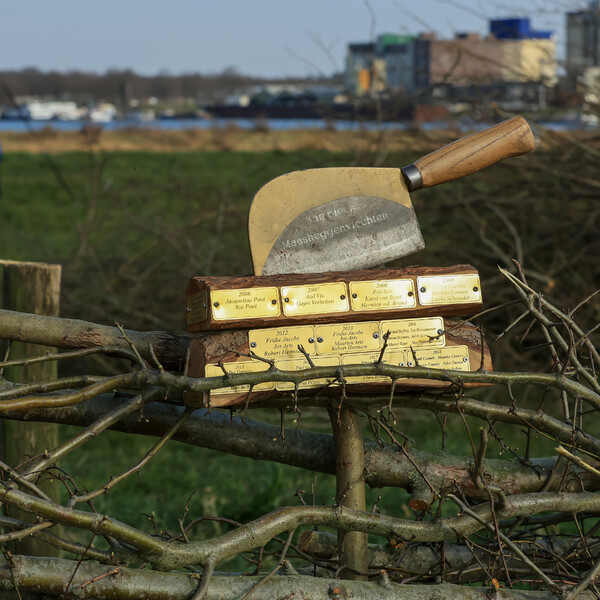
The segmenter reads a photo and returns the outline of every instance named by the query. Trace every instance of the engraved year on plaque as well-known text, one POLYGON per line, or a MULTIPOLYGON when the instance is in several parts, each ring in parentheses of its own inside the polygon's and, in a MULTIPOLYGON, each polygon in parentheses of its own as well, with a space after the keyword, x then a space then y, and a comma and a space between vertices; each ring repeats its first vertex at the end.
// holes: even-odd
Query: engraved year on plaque
POLYGON ((417 285, 420 305, 462 304, 475 303, 482 303, 481 286, 479 276, 476 274, 461 274, 457 275, 421 276, 417 278, 417 285))
MULTIPOLYGON (((268 370, 269 364, 256 360, 249 360, 226 363, 222 363, 228 373, 249 373, 260 372, 268 370)), ((211 395, 219 395, 248 392, 251 389, 249 384, 214 389, 210 391, 211 395)), ((223 371, 217 364, 207 364, 205 368, 205 377, 212 377, 224 375, 223 371)), ((253 387, 253 391, 262 391, 273 390, 275 386, 274 382, 266 382, 258 384, 253 387)))
POLYGON ((409 279, 398 279, 394 280, 362 281, 349 283, 349 289, 351 297, 351 305, 353 310, 358 312, 362 311, 385 310, 408 308, 412 308, 416 306, 416 299, 413 280, 409 279))
POLYGON ((374 351, 379 350, 381 346, 379 322, 360 322, 358 323, 345 323, 322 325, 316 325, 315 330, 318 354, 338 354, 355 352, 374 351))
POLYGON ((280 315, 280 305, 277 287, 259 287, 257 288, 231 289, 215 290, 211 291, 210 296, 213 318, 217 320, 231 320, 253 318, 261 318, 276 317, 280 315))
POLYGON ((311 356, 316 353, 314 331, 312 324, 304 326, 273 328, 253 330, 249 331, 249 345, 251 351, 264 358, 293 357, 304 358, 298 348, 300 344, 311 356))
POLYGON ((345 282, 330 282, 332 283, 313 284, 281 287, 281 292, 283 311, 286 316, 308 315, 329 313, 344 312, 349 311, 349 307, 348 294, 345 282))
POLYGON ((381 321, 381 329, 383 336, 389 331, 388 348, 407 348, 421 346, 445 346, 444 326, 442 317, 429 317, 425 318, 381 321))
MULTIPOLYGON (((286 359, 275 360, 275 364, 276 368, 289 371, 296 371, 311 368, 305 357, 300 358, 286 359)), ((331 356, 315 356, 311 358, 315 367, 330 366, 339 366, 340 362, 340 357, 336 355, 331 356)), ((297 388, 302 389, 321 387, 330 384, 334 379, 321 379, 309 380, 301 382, 297 388)), ((295 390, 295 385, 291 382, 276 382, 276 389, 281 391, 286 390, 295 390)))

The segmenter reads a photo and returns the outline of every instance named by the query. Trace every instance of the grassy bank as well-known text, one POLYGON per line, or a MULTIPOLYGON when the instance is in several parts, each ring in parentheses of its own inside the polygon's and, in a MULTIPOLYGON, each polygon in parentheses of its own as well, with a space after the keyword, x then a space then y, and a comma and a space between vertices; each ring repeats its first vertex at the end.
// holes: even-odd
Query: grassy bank
POLYGON ((169 130, 135 128, 106 131, 93 126, 70 132, 59 131, 49 126, 37 131, 19 132, 0 132, 0 142, 7 153, 19 152, 61 154, 67 152, 161 152, 165 153, 222 151, 229 152, 299 152, 323 150, 329 152, 377 152, 384 148, 388 151, 410 150, 418 153, 428 151, 460 136, 461 132, 440 130, 428 131, 369 131, 362 129, 355 131, 337 131, 334 123, 327 129, 270 130, 267 123, 258 121, 254 129, 244 129, 232 124, 201 129, 169 130))
MULTIPOLYGON (((260 186, 277 175, 293 170, 336 165, 400 166, 417 158, 410 137, 392 144, 335 147, 336 152, 305 147, 289 153, 276 148, 265 152, 215 151, 105 152, 32 153, 6 151, 1 167, 0 258, 62 263, 64 270, 62 315, 111 324, 117 321, 132 329, 183 330, 183 294, 189 277, 196 275, 238 275, 252 272, 245 229, 249 203, 260 186)), ((415 194, 413 198, 427 247, 417 255, 400 260, 396 265, 449 265, 468 261, 480 270, 486 308, 516 299, 496 267, 510 266, 512 257, 521 260, 530 283, 562 306, 573 307, 598 287, 600 244, 600 186, 597 180, 600 151, 593 140, 564 141, 547 145, 533 155, 507 161, 467 179, 415 194)), ((131 523, 149 522, 145 515, 155 512, 158 529, 176 530, 189 495, 197 491, 189 503, 190 516, 208 512, 245 521, 276 506, 295 503, 295 489, 312 490, 314 475, 274 464, 265 465, 173 443, 138 474, 95 503, 98 508, 131 523)), ((69 457, 62 465, 93 488, 144 455, 153 441, 109 432, 90 443, 87 451, 69 457)), ((549 369, 546 349, 534 348, 535 338, 524 345, 506 339, 491 348, 496 369, 549 369)), ((439 450, 441 437, 434 416, 414 412, 403 414, 405 425, 423 449, 439 450)), ((482 320, 490 341, 520 312, 516 306, 510 304, 482 320)), ((380 509, 402 515, 407 498, 403 491, 386 490, 380 509)), ((317 502, 331 502, 334 492, 332 477, 318 476, 316 486, 317 502)), ((468 441, 458 420, 451 423, 459 434, 449 439, 448 451, 468 453, 468 441)), ((580 310, 582 320, 596 323, 600 317, 600 304, 596 296, 580 310)), ((301 426, 327 431, 326 415, 308 413, 301 426)), ((552 453, 552 442, 539 439, 532 454, 552 453)), ((85 366, 103 370, 111 366, 104 361, 85 366)), ((499 447, 490 444, 489 457, 498 457, 499 447)), ((368 501, 374 502, 379 492, 372 491, 368 501)), ((528 323, 514 332, 522 336, 528 323)))

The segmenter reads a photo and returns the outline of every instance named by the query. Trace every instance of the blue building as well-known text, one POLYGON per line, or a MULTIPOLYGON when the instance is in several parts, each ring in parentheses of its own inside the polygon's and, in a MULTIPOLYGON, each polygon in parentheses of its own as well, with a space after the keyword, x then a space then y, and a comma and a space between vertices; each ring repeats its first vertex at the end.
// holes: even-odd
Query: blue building
POLYGON ((502 40, 546 39, 551 39, 553 35, 553 31, 542 31, 532 29, 529 18, 505 18, 490 21, 490 33, 496 38, 502 40))

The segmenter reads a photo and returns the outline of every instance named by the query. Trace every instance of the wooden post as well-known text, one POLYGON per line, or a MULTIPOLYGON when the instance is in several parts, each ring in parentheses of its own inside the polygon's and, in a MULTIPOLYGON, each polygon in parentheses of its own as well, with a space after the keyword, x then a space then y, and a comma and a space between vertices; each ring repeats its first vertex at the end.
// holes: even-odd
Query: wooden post
MULTIPOLYGON (((0 260, 0 306, 6 309, 51 316, 58 316, 60 295, 61 266, 42 263, 8 261, 0 260)), ((28 458, 42 453, 57 446, 59 442, 58 428, 56 424, 10 421, 4 421, 4 454, 6 462, 12 467, 16 467, 28 458)), ((22 383, 55 379, 57 375, 57 362, 44 362, 24 367, 14 367, 5 369, 4 376, 7 380, 22 383)), ((17 543, 17 553, 41 556, 59 556, 58 550, 52 546, 33 538, 27 538, 17 543)), ((43 355, 52 349, 45 346, 13 342, 10 347, 9 359, 17 359, 43 355)), ((58 501, 59 493, 58 486, 45 482, 39 486, 52 498, 58 501)), ((11 508, 10 515, 23 520, 32 521, 34 517, 11 508)), ((4 356, 7 346, 5 345, 2 354, 4 356)), ((55 526, 52 531, 58 531, 55 526)))
MULTIPOLYGON (((364 458, 363 437, 361 432, 359 415, 353 410, 342 406, 341 410, 332 407, 329 411, 335 445, 336 463, 336 477, 337 499, 340 505, 354 510, 366 511, 364 473, 364 458)), ((366 573, 368 568, 367 545, 367 534, 360 532, 346 532, 338 529, 338 545, 340 566, 344 566, 340 572, 340 578, 351 580, 367 580, 366 576, 359 573, 366 573)))

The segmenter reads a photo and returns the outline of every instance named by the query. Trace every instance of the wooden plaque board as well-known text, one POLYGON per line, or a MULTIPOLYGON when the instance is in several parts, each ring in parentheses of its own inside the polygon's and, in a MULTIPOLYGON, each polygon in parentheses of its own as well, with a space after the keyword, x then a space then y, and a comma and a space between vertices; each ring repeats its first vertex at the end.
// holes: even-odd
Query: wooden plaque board
POLYGON ((185 320, 189 332, 243 329, 289 325, 349 322, 431 316, 469 316, 480 310, 482 305, 481 286, 477 270, 468 264, 441 268, 419 267, 400 269, 376 269, 316 274, 292 274, 252 277, 195 277, 190 280, 186 293, 185 320))
MULTIPOLYGON (((191 340, 188 375, 192 377, 223 376, 219 361, 228 372, 254 372, 268 369, 268 364, 246 356, 238 356, 255 351, 257 355, 275 360, 275 365, 282 370, 297 370, 310 368, 307 360, 297 348, 297 342, 301 342, 316 366, 330 366, 373 363, 377 360, 383 340, 381 333, 377 345, 365 350, 362 344, 354 347, 349 346, 348 339, 359 332, 366 333, 374 340, 370 323, 345 324, 348 329, 338 345, 325 344, 328 331, 323 332, 323 325, 258 330, 228 331, 201 334, 191 340), (323 342, 318 341, 318 332, 323 333, 323 342)), ((457 370, 474 371, 481 368, 491 372, 492 364, 489 348, 474 325, 467 322, 460 322, 431 317, 406 321, 401 329, 402 340, 408 339, 413 348, 394 345, 391 336, 384 357, 384 363, 413 367, 415 358, 420 366, 457 370), (428 327, 438 327, 439 322, 443 323, 442 333, 422 336, 428 327), (413 333, 407 339, 407 330, 413 333)), ((266 382, 257 386, 250 392, 248 385, 235 388, 223 388, 205 393, 184 393, 184 403, 189 406, 233 407, 293 394, 294 386, 288 382, 266 382)), ((373 375, 364 377, 350 377, 347 382, 348 393, 384 393, 390 389, 391 381, 389 377, 373 375)), ((452 384, 444 381, 406 378, 397 380, 396 390, 444 389, 452 384)), ((324 380, 302 382, 299 388, 300 395, 312 394, 316 389, 327 395, 339 395, 339 387, 324 380)), ((379 332, 392 330, 393 321, 379 321, 379 332)), ((483 384, 465 384, 466 388, 483 384)))

